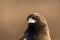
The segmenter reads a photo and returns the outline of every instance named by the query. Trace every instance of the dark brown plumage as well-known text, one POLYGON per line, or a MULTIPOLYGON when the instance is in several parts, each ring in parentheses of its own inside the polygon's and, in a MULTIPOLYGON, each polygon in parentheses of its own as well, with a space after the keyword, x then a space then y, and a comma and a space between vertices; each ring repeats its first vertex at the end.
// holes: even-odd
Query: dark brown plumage
POLYGON ((25 40, 51 40, 49 32, 48 25, 45 18, 41 15, 40 15, 37 13, 33 13, 31 14, 27 17, 27 21, 28 27, 24 34, 25 40), (35 20, 35 23, 30 23, 32 22, 28 23, 30 17, 31 19, 35 20))

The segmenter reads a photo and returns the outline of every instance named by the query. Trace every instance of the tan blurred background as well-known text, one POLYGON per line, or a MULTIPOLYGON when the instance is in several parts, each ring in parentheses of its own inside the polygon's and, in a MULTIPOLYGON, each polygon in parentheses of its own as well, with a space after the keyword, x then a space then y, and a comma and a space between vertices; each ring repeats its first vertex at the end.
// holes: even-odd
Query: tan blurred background
POLYGON ((40 13, 45 16, 48 22, 51 35, 52 40, 60 40, 60 0, 0 0, 0 40, 17 40, 22 33, 24 32, 27 27, 26 22, 26 17, 29 13, 33 12, 37 12, 40 13))

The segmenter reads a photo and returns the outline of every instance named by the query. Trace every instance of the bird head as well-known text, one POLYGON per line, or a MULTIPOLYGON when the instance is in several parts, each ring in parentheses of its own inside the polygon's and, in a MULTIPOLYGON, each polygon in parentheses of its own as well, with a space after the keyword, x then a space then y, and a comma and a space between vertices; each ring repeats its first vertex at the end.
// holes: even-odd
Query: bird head
POLYGON ((39 18, 40 20, 39 16, 36 15, 39 13, 34 13, 30 14, 27 18, 27 22, 30 23, 35 23, 39 22, 39 18))

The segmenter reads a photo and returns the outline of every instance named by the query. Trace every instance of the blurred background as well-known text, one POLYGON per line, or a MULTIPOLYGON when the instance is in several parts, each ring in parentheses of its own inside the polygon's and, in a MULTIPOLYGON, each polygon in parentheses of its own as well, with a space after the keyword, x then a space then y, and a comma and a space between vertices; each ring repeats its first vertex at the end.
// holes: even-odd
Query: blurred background
POLYGON ((26 21, 26 16, 30 13, 32 12, 36 12, 42 14, 47 20, 49 27, 52 40, 60 40, 60 0, 0 0, 0 40, 18 40, 18 39, 22 33, 26 30, 27 26, 26 21))

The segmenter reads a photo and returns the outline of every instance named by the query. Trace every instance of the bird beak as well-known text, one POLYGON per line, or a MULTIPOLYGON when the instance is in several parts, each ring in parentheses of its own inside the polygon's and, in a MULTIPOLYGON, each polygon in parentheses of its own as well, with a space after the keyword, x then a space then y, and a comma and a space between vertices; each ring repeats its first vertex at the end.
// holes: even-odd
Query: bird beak
POLYGON ((29 17, 28 23, 35 23, 36 21, 34 19, 30 18, 29 17))

